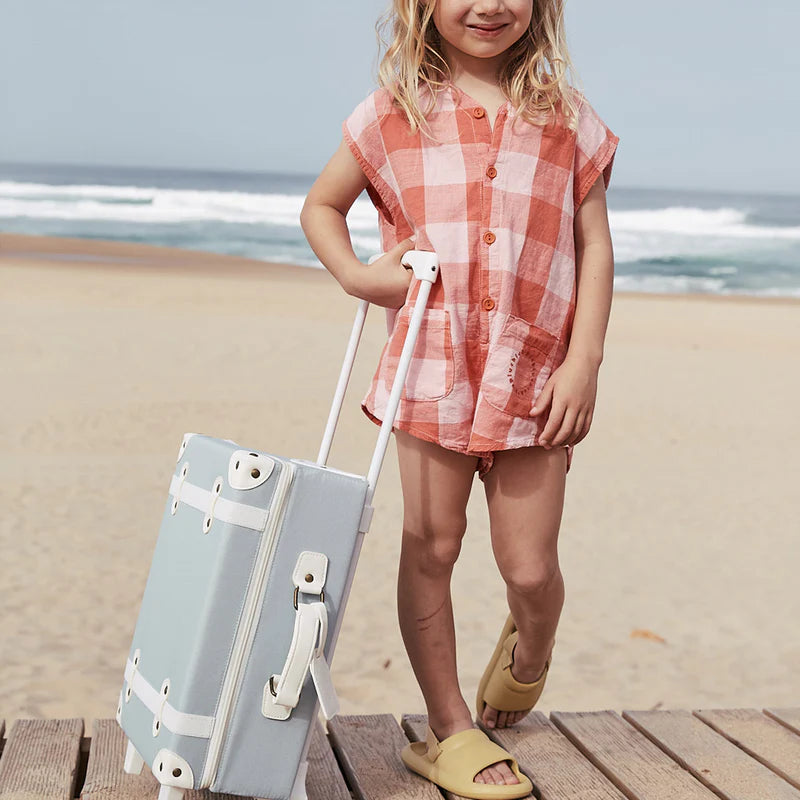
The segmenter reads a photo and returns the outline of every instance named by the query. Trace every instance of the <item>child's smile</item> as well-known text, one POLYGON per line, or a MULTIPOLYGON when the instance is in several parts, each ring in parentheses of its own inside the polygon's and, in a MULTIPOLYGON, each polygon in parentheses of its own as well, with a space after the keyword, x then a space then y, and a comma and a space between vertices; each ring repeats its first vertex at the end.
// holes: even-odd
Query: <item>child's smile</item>
POLYGON ((448 46, 460 52, 459 58, 471 57, 483 60, 496 58, 503 55, 526 31, 530 23, 532 12, 532 0, 481 0, 475 3, 464 0, 439 0, 433 13, 433 21, 441 37, 446 59, 448 46))

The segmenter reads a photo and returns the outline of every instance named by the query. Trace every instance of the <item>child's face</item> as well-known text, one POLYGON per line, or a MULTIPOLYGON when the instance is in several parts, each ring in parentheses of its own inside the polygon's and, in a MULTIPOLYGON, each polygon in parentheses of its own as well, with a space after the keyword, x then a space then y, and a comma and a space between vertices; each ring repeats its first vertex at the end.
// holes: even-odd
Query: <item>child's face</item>
POLYGON ((433 21, 444 42, 467 56, 485 59, 499 56, 518 40, 526 31, 531 21, 533 0, 437 0, 433 14, 433 21), (493 27, 502 26, 495 33, 482 31, 476 26, 493 27))

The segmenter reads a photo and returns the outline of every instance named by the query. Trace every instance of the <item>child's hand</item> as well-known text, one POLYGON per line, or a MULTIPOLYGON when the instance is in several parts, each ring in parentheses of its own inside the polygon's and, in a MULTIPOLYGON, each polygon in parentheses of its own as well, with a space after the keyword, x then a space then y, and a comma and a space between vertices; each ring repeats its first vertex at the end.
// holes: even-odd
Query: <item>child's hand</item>
POLYGON ((406 251, 415 248, 414 236, 400 242, 371 264, 359 269, 352 283, 350 293, 377 305, 393 308, 399 308, 404 305, 413 275, 413 270, 401 264, 401 258, 406 251))
POLYGON ((596 399, 598 368, 576 357, 569 358, 569 354, 557 369, 551 374, 534 406, 531 415, 536 416, 543 413, 552 401, 552 407, 548 421, 541 433, 539 441, 547 449, 568 444, 575 444, 583 439, 589 431, 596 399))

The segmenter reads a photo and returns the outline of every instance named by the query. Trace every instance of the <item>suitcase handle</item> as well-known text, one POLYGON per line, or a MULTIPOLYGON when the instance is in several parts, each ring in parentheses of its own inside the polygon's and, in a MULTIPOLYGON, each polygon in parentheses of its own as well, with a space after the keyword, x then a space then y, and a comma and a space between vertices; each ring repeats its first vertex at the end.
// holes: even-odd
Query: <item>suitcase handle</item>
MULTIPOLYGON (((435 251, 409 250, 402 255, 401 262, 404 266, 412 268, 415 277, 420 281, 418 294, 410 318, 408 331, 400 357, 397 371, 390 394, 384 419, 381 426, 367 476, 368 488, 365 500, 365 512, 369 509, 368 517, 363 521, 368 528, 371 512, 371 502, 399 405, 400 397, 431 288, 439 273, 439 260, 435 251)), ((316 463, 322 466, 326 464, 365 320, 370 303, 363 298, 359 304, 333 400, 321 446, 316 463)), ((385 253, 377 253, 369 258, 369 265, 385 253)))
POLYGON ((265 717, 275 719, 286 719, 297 705, 307 676, 310 671, 326 720, 334 716, 339 712, 339 702, 330 677, 330 670, 324 654, 328 631, 327 609, 321 600, 308 603, 299 603, 296 608, 295 623, 291 644, 281 673, 270 676, 263 690, 262 701, 262 713, 265 717))

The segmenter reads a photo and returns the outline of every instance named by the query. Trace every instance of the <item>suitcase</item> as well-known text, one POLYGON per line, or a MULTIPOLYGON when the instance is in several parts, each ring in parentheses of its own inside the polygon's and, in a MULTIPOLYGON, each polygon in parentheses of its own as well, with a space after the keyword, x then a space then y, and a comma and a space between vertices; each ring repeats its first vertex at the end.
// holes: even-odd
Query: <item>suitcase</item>
POLYGON ((428 296, 440 270, 435 252, 409 249, 401 261, 419 280, 418 292, 385 415, 367 476, 344 472, 326 464, 369 303, 360 301, 317 460, 288 458, 197 433, 186 433, 181 443, 126 665, 115 718, 128 738, 123 770, 138 775, 146 761, 160 785, 159 800, 180 800, 186 790, 196 789, 276 800, 304 800, 308 750, 319 711, 329 720, 340 710, 329 669, 364 535, 369 530, 373 509, 371 503, 428 296))

